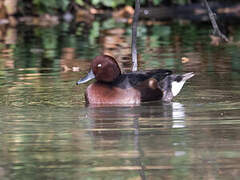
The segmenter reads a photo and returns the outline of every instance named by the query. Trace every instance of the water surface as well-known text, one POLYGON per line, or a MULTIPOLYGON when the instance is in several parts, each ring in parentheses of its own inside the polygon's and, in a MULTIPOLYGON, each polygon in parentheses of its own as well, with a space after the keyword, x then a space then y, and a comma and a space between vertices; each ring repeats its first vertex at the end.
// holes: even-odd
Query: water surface
POLYGON ((63 24, 52 27, 37 27, 20 25, 15 29, 7 27, 1 31, 6 34, 11 34, 1 39, 0 50, 0 179, 110 179, 213 179, 237 179, 240 175, 240 105, 239 46, 239 28, 234 26, 230 35, 234 41, 226 45, 214 46, 209 37, 210 26, 176 22, 172 23, 156 23, 148 26, 145 22, 140 23, 138 43, 139 55, 139 69, 167 68, 179 73, 193 71, 197 75, 187 82, 182 91, 171 103, 153 102, 143 104, 139 106, 111 107, 85 107, 84 92, 88 84, 79 86, 74 85, 76 81, 87 73, 91 59, 102 53, 108 53, 116 57, 124 71, 129 71, 131 66, 130 54, 131 28, 129 24, 116 22, 112 19, 103 21, 94 21, 91 25, 82 23, 73 25, 63 24), (182 57, 187 57, 188 61, 182 61, 182 57))

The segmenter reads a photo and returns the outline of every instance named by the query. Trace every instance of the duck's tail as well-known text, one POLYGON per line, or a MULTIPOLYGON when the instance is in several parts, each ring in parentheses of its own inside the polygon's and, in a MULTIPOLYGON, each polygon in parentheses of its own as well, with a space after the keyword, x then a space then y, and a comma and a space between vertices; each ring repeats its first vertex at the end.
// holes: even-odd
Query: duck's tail
POLYGON ((188 72, 190 73, 186 73, 180 76, 182 76, 183 77, 183 81, 185 81, 189 79, 195 75, 193 72, 188 72))
POLYGON ((192 72, 188 73, 186 73, 181 75, 173 74, 169 76, 166 77, 161 83, 161 85, 160 85, 163 92, 163 96, 162 100, 165 101, 171 101, 174 96, 178 95, 182 88, 185 82, 189 79, 194 76, 194 73, 192 72))
POLYGON ((194 76, 194 73, 192 72, 188 73, 186 73, 182 75, 177 75, 175 78, 173 77, 171 84, 172 87, 171 88, 173 96, 176 96, 178 93, 179 95, 179 93, 183 86, 185 82, 189 79, 194 76))

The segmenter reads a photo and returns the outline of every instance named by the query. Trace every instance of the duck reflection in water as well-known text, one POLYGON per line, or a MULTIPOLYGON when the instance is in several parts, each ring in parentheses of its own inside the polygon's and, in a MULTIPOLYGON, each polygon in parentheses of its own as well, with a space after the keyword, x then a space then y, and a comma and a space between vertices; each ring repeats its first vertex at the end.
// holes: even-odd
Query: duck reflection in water
POLYGON ((141 106, 132 106, 100 107, 96 107, 88 106, 87 108, 86 129, 88 129, 88 132, 92 137, 94 141, 94 144, 99 145, 99 143, 103 145, 103 147, 107 147, 111 141, 113 144, 114 142, 119 143, 119 139, 127 134, 135 134, 136 128, 141 129, 141 133, 146 133, 146 129, 149 134, 154 132, 147 130, 152 129, 153 131, 157 130, 157 133, 161 133, 166 131, 166 129, 179 128, 185 128, 185 110, 183 104, 176 102, 165 103, 159 102, 155 102, 153 103, 145 103, 141 106), (137 128, 135 125, 137 120, 137 128))
POLYGON ((117 62, 113 57, 106 55, 102 55, 96 57, 92 62, 90 71, 88 75, 78 81, 77 85, 87 82, 92 79, 97 79, 94 83, 89 85, 85 93, 86 103, 98 105, 119 105, 128 104, 137 105, 143 102, 159 100, 170 102, 180 91, 187 80, 194 76, 193 72, 182 74, 183 75, 172 74, 172 71, 163 69, 159 69, 147 71, 139 72, 121 73, 120 67, 117 62))

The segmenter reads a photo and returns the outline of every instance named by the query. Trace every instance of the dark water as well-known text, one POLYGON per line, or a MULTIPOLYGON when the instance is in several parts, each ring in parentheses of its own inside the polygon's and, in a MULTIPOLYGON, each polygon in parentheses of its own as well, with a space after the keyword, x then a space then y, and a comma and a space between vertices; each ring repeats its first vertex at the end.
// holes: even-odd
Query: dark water
POLYGON ((2 27, 0 39, 0 165, 0 179, 6 180, 11 179, 25 180, 32 179, 115 179, 120 180, 157 179, 239 179, 240 173, 240 75, 240 57, 239 48, 240 32, 238 26, 229 27, 231 41, 228 45, 213 46, 209 36, 210 27, 206 25, 198 25, 178 22, 170 24, 166 23, 155 23, 148 25, 144 22, 140 23, 138 40, 140 69, 168 68, 180 73, 190 71, 196 72, 196 76, 186 83, 181 93, 170 103, 153 102, 134 107, 86 107, 84 101, 84 91, 87 85, 75 86, 75 82, 88 71, 89 63, 93 57, 102 53, 109 53, 118 58, 123 70, 128 71, 131 66, 130 56, 131 26, 126 23, 121 23, 112 19, 103 21, 96 21, 89 25, 82 23, 73 25, 63 24, 52 27, 36 27, 20 25, 16 29, 9 27, 2 27), (187 61, 182 61, 181 57, 188 57, 187 61))

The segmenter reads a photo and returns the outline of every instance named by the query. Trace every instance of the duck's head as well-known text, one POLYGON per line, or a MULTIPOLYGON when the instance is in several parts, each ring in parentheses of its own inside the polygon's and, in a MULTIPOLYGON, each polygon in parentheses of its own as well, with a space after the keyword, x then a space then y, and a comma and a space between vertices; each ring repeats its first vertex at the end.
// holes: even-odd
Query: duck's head
POLYGON ((77 82, 77 85, 84 83, 94 78, 98 81, 109 83, 114 81, 115 80, 121 75, 121 71, 119 66, 115 59, 113 57, 106 55, 101 55, 94 58, 91 64, 91 68, 88 74, 77 82))

